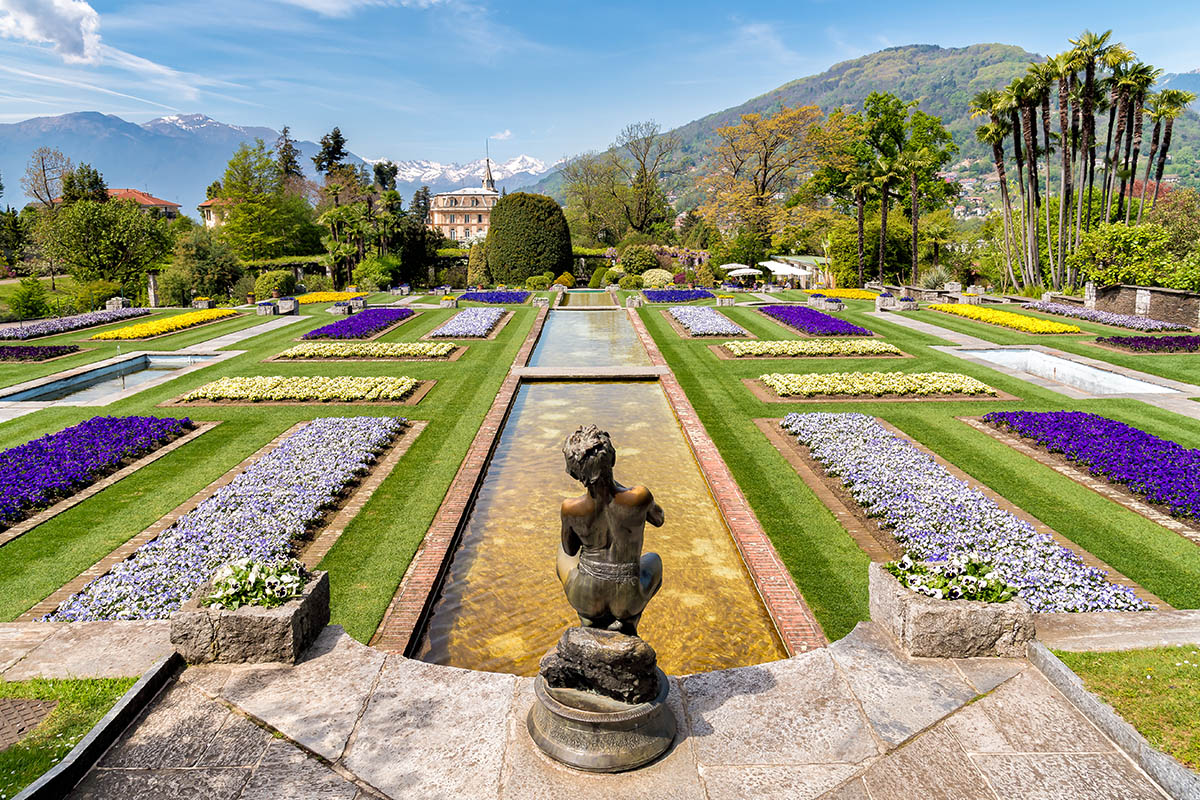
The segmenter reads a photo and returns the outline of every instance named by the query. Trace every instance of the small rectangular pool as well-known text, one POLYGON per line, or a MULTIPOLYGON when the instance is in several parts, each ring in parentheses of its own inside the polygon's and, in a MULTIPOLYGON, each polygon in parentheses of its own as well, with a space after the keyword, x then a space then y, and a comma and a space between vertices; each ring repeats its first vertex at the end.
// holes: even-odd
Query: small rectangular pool
POLYGON ((212 359, 215 355, 205 354, 146 354, 88 370, 7 395, 0 396, 0 401, 11 402, 33 401, 48 402, 68 399, 76 403, 83 403, 99 400, 111 395, 161 379, 166 374, 212 359))
POLYGON ((1094 395, 1139 394, 1179 394, 1176 389, 1052 355, 1038 350, 1013 348, 975 350, 955 349, 954 353, 963 357, 976 359, 1030 375, 1059 382, 1094 395))

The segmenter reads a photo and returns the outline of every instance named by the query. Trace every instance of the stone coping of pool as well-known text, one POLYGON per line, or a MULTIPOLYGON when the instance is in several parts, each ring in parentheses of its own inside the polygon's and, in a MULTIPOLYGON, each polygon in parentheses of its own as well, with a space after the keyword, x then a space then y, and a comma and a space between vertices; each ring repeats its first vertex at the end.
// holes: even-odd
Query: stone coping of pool
POLYGON ((152 452, 126 465, 89 485, 68 497, 0 531, 0 547, 21 536, 59 514, 64 512, 135 472, 183 446, 221 423, 221 421, 196 422, 196 427, 152 452))
MULTIPOLYGON (((0 366, 8 366, 37 365, 44 364, 84 354, 100 348, 94 347, 78 348, 76 351, 49 358, 37 360, 10 359, 4 360, 0 360, 0 366)), ((9 346, 13 347, 26 346, 23 341, 5 340, 0 342, 0 347, 4 347, 9 346)))
MULTIPOLYGON (((681 338, 688 339, 704 340, 721 339, 727 340, 732 339, 758 339, 758 336, 743 328, 744 333, 735 335, 728 334, 694 335, 676 320, 670 313, 669 308, 653 307, 659 312, 672 328, 681 338)), ((712 308, 715 312, 731 322, 734 322, 711 306, 702 306, 712 308)))
MULTIPOLYGON (((736 356, 731 353, 722 345, 712 344, 707 346, 720 360, 743 361, 766 360, 811 360, 815 361, 845 359, 896 359, 913 358, 913 354, 907 353, 859 354, 829 354, 765 355, 736 356)), ((856 337, 863 340, 869 337, 856 337)))
POLYGON ((571 367, 547 366, 529 367, 514 367, 511 372, 523 380, 559 381, 579 381, 602 380, 616 381, 627 380, 654 380, 670 373, 669 368, 663 366, 643 365, 621 365, 619 366, 589 367, 585 366, 571 367))
MULTIPOLYGON (((453 362, 459 360, 466 352, 469 345, 459 345, 445 357, 410 356, 373 358, 314 358, 306 357, 288 358, 278 354, 262 360, 262 363, 291 363, 295 364, 312 363, 373 363, 396 362, 453 362)), ((306 343, 346 341, 356 342, 365 340, 311 340, 306 343)))
MULTIPOLYGON (((235 313, 215 319, 147 337, 112 339, 101 339, 85 338, 77 341, 94 344, 100 342, 112 344, 121 344, 129 342, 139 343, 151 341, 178 334, 188 332, 237 319, 243 318, 249 315, 239 313, 235 313)), ((148 320, 141 318, 134 318, 125 322, 127 326, 142 324, 148 320)))
POLYGON ((1200 545, 1200 521, 1172 516, 1166 507, 1150 503, 1134 494, 1123 486, 1099 476, 1092 475, 1060 454, 1053 453, 1031 440, 986 422, 980 417, 956 417, 962 422, 1009 446, 1013 449, 1106 498, 1151 521, 1200 545))
POLYGON ((879 396, 869 395, 831 395, 797 396, 781 396, 757 378, 742 378, 742 382, 757 400, 768 403, 791 403, 795 404, 816 403, 867 403, 874 402, 887 403, 920 402, 1016 401, 1022 399, 993 387, 994 394, 968 394, 898 395, 892 394, 879 396))
MULTIPOLYGON (((874 561, 893 560, 902 550, 888 529, 881 525, 878 518, 868 516, 837 477, 828 475, 823 466, 811 456, 808 448, 781 428, 782 418, 756 419, 755 423, 838 520, 864 552, 874 561), (783 435, 773 435, 772 427, 778 429, 783 435)), ((1050 536, 1059 545, 1075 553, 1087 565, 1107 572, 1109 582, 1131 588, 1138 597, 1163 610, 1173 610, 1171 606, 1105 562, 943 458, 938 454, 880 417, 873 417, 879 425, 928 456, 954 477, 970 486, 990 499, 1002 510, 1030 524, 1036 531, 1050 536)), ((1121 612, 1137 616, 1155 612, 1121 612)), ((1086 612, 1066 615, 1074 617, 1087 616, 1086 612)))
POLYGON ((380 399, 376 400, 341 401, 325 401, 313 399, 244 401, 238 400, 215 400, 203 399, 190 401, 183 399, 187 393, 157 404, 158 407, 238 407, 299 406, 310 405, 324 407, 345 407, 394 405, 415 406, 430 392, 438 381, 431 379, 419 380, 416 387, 401 400, 380 399))
MULTIPOLYGON (((227 485, 253 464, 277 448, 292 435, 312 421, 307 419, 293 425, 141 532, 131 538, 17 618, 17 622, 37 622, 91 582, 107 573, 117 564, 129 558, 143 545, 155 539, 183 516, 227 485)), ((340 512, 348 508, 356 513, 395 466, 410 444, 410 434, 414 438, 424 427, 409 423, 371 466, 367 474, 348 486, 335 504, 325 510, 322 519, 311 528, 309 538, 298 544, 302 560, 307 549, 315 547, 314 554, 328 552, 351 520, 340 512), (387 470, 376 482, 370 479, 381 469, 387 470), (328 536, 324 536, 326 526, 333 526, 328 536), (397 449, 401 453, 392 458, 397 449)))
MULTIPOLYGON (((420 337, 420 340, 427 341, 444 341, 454 339, 465 339, 479 341, 495 340, 501 331, 506 327, 509 322, 515 315, 515 311, 511 310, 507 310, 500 318, 486 337, 446 336, 436 337, 432 333, 442 326, 439 325, 429 332, 420 337)), ((455 316, 452 315, 445 320, 446 323, 455 316)), ((462 313, 460 309, 457 313, 462 313)), ((498 308, 503 307, 491 306, 498 308)))
MULTIPOLYGON (((372 335, 367 337, 356 338, 334 337, 322 337, 304 338, 304 336, 295 337, 292 341, 307 343, 340 342, 368 342, 376 340, 420 316, 423 312, 418 310, 372 335)), ((340 320, 312 329, 317 330, 321 327, 339 324, 340 320)), ((368 307, 359 311, 360 314, 372 308, 368 307)))
POLYGON ((247 351, 233 350, 215 352, 171 351, 146 351, 138 350, 94 362, 4 388, 0 393, 0 407, 40 409, 54 405, 61 406, 88 407, 109 405, 198 370, 241 355, 247 351), (73 401, 68 398, 50 401, 18 401, 5 399, 12 395, 46 386, 59 380, 76 377, 89 372, 125 362, 153 356, 176 357, 194 356, 198 359, 195 363, 165 372, 163 376, 91 401, 73 401))

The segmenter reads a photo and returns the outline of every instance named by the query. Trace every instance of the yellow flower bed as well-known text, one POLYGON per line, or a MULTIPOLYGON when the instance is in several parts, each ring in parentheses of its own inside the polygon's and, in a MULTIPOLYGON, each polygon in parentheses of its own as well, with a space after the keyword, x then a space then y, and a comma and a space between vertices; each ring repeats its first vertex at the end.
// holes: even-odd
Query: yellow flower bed
POLYGON ((877 293, 861 289, 853 288, 831 289, 820 289, 808 290, 808 294, 822 294, 826 297, 831 298, 846 299, 873 300, 877 297, 877 293))
POLYGON ((426 358, 446 358, 459 346, 454 342, 307 342, 296 345, 279 353, 279 358, 298 359, 351 359, 426 358))
POLYGON ((119 340, 142 339, 174 332, 223 318, 238 316, 238 312, 231 309, 200 310, 127 326, 113 330, 98 333, 91 336, 91 340, 119 340))
POLYGON ((935 310, 990 324, 1001 326, 1032 334, 1059 334, 1078 333, 1082 330, 1077 326, 969 304, 931 304, 929 308, 935 310))
POLYGON ((301 305, 309 304, 347 301, 356 298, 368 296, 368 292, 343 292, 319 291, 317 292, 309 292, 296 297, 297 303, 301 305))
POLYGON ((995 395, 994 389, 978 380, 962 374, 940 372, 918 373, 886 372, 843 372, 820 374, 773 373, 761 375, 759 379, 782 397, 790 396, 845 395, 851 396, 862 395, 882 396, 886 395, 919 396, 954 394, 977 395, 995 395))
POLYGON ((814 357, 902 355, 901 351, 893 345, 874 339, 805 339, 776 341, 756 340, 723 342, 722 347, 735 357, 769 356, 774 357, 814 357))
POLYGON ((358 402, 363 401, 401 401, 417 387, 419 381, 410 377, 361 376, 339 376, 335 377, 313 376, 250 376, 246 377, 227 377, 206 384, 184 396, 183 401, 209 400, 248 401, 252 402, 277 401, 358 402))

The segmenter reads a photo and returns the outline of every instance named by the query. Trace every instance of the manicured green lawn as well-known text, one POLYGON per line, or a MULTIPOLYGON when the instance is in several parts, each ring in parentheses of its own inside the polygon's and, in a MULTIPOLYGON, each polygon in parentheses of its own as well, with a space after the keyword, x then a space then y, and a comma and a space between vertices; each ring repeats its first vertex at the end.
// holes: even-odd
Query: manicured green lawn
MULTIPOLYGON (((915 358, 900 360, 837 358, 721 361, 707 347, 716 340, 686 340, 677 335, 653 307, 639 312, 830 639, 846 635, 856 622, 867 618, 866 557, 752 422, 757 418, 780 418, 790 412, 859 412, 883 417, 972 476, 1177 607, 1200 608, 1200 547, 1100 496, 955 419, 1000 410, 1086 410, 1112 417, 1190 447, 1200 447, 1200 423, 1132 400, 1077 401, 929 348, 947 342, 863 313, 874 309, 870 301, 848 301, 844 318, 876 332, 915 358), (740 381, 769 372, 829 372, 854 371, 946 371, 967 374, 1018 397, 1019 401, 906 402, 785 404, 759 402, 740 381)), ((764 339, 791 339, 797 336, 750 307, 722 308, 736 322, 764 339)), ((930 320, 930 312, 919 312, 918 318, 930 320)))
MULTIPOLYGON (((73 298, 77 287, 76 281, 68 275, 56 275, 54 279, 54 289, 51 291, 51 279, 47 277, 40 278, 49 299, 59 300, 73 298)), ((0 310, 8 311, 12 297, 20 287, 19 281, 13 281, 9 283, 0 283, 0 310)))
POLYGON ((39 699, 58 703, 49 716, 19 742, 0 752, 0 798, 11 798, 61 760, 133 684, 135 679, 58 680, 36 679, 20 682, 7 682, 0 680, 0 697, 39 699))
POLYGON ((1079 675, 1087 689, 1109 704, 1156 748, 1168 753, 1192 769, 1200 768, 1200 685, 1200 646, 1181 646, 1114 652, 1055 652, 1056 656, 1079 675))

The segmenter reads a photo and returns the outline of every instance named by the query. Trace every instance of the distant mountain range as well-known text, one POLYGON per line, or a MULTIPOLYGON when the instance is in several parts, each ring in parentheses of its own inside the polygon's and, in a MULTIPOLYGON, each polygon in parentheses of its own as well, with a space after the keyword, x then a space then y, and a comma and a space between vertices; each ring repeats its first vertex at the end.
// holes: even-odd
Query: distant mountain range
MULTIPOLYGON (((170 115, 140 125, 97 112, 79 112, 59 116, 35 118, 12 124, 0 124, 0 176, 6 188, 0 204, 23 205, 27 199, 23 197, 19 182, 31 152, 40 145, 57 148, 77 162, 87 162, 101 171, 110 187, 136 188, 182 205, 184 212, 195 216, 195 206, 204 200, 206 187, 221 176, 230 157, 239 144, 259 138, 272 145, 279 134, 272 128, 229 125, 202 114, 170 115)), ((484 170, 484 159, 465 164, 393 159, 400 168, 396 187, 406 199, 419 187, 426 184, 435 192, 478 185, 484 170)), ((492 171, 498 187, 512 188, 538 180, 549 168, 540 160, 522 155, 502 163, 493 162, 492 171)), ((312 176, 311 157, 319 151, 319 145, 311 141, 298 141, 302 167, 312 176)), ((369 166, 371 162, 351 153, 350 163, 369 166)))

